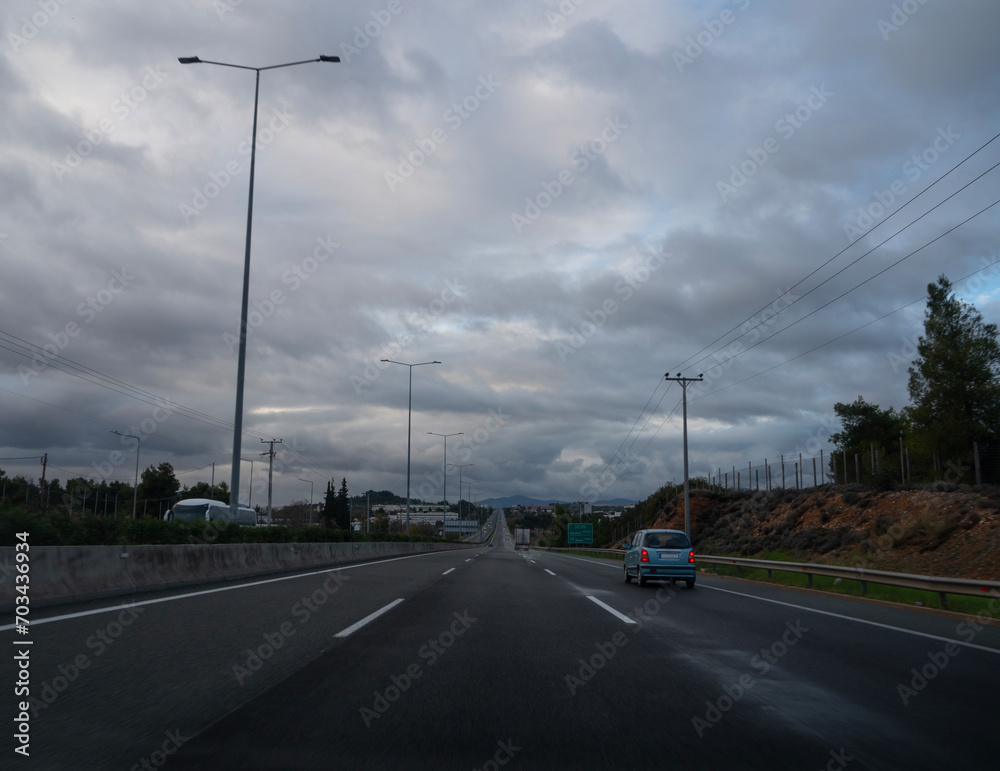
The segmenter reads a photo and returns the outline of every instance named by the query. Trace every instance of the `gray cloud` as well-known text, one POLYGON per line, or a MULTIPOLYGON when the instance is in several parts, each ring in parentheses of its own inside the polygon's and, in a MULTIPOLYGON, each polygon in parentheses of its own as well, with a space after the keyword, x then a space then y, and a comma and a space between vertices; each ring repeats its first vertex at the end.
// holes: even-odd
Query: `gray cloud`
MULTIPOLYGON (((244 2, 220 15, 211 1, 145 7, 122 2, 67 3, 26 38, 37 3, 18 0, 2 8, 0 206, 0 329, 116 379, 212 416, 201 421, 173 413, 142 443, 142 464, 171 461, 185 483, 229 477, 232 419, 249 160, 253 73, 176 62, 189 55, 256 66, 337 53, 345 61, 264 72, 261 82, 243 457, 259 458, 261 436, 296 444, 275 480, 278 503, 307 495, 297 478, 347 477, 352 490, 405 487, 407 371, 379 359, 444 362, 413 369, 413 488, 441 469, 441 440, 426 433, 464 431, 468 443, 448 442, 451 462, 471 462, 477 497, 514 494, 574 500, 624 452, 630 467, 598 496, 640 498, 681 474, 679 417, 679 390, 659 382, 665 371, 705 372, 709 382, 691 401, 692 470, 697 474, 796 453, 814 436, 829 436, 833 404, 858 397, 899 408, 906 404, 905 342, 921 331, 923 303, 851 332, 916 299, 941 272, 956 280, 995 258, 996 214, 987 213, 811 316, 817 309, 997 199, 995 172, 786 310, 778 296, 816 269, 792 294, 799 297, 999 160, 992 145, 898 215, 889 214, 994 136, 999 53, 990 38, 1000 13, 991 2, 926 3, 891 30, 892 3, 845 2, 807 9, 794 2, 614 3, 589 0, 561 18, 558 3, 402 3, 277 9, 244 2), (880 222, 876 232, 851 246, 858 233, 880 222)), ((88 477, 120 442, 112 433, 146 420, 154 406, 59 371, 51 362, 0 349, 0 457, 48 453, 53 464, 88 477)), ((989 270, 967 297, 995 321, 997 273, 989 270)), ((32 463, 1 462, 7 472, 39 475, 32 463)), ((131 480, 130 460, 114 476, 131 480)))

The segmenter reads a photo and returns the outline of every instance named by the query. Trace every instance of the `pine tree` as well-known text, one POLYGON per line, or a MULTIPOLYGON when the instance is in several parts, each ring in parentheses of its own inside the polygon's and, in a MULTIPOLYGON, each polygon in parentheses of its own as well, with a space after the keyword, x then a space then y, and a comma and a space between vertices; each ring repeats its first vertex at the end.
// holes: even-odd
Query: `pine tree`
POLYGON ((940 457, 947 458, 966 454, 974 441, 994 439, 1000 419, 1000 345, 997 341, 998 327, 994 324, 986 324, 978 310, 953 296, 951 284, 943 274, 935 284, 929 284, 924 326, 925 331, 917 346, 918 358, 909 369, 909 392, 912 402, 906 413, 916 430, 924 434, 940 457))
POLYGON ((323 525, 329 528, 334 526, 336 509, 336 496, 333 485, 333 479, 327 485, 324 503, 324 508, 322 514, 323 525))
POLYGON ((345 530, 350 530, 351 526, 351 514, 350 503, 346 478, 343 478, 341 487, 336 497, 335 509, 336 515, 336 525, 338 529, 345 530))

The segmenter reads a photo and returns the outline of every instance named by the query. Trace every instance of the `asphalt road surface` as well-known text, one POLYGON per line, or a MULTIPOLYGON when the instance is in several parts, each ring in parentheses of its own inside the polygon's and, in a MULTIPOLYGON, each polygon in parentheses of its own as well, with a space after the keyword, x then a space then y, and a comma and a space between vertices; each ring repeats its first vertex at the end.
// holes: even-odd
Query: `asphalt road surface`
MULTIPOLYGON (((30 758, 15 755, 7 738, 3 768, 58 769, 831 769, 993 769, 1000 757, 1000 629, 961 618, 698 574, 698 588, 624 584, 620 562, 516 550, 502 527, 493 548, 477 547, 222 586, 146 595, 124 603, 89 603, 35 612, 32 628, 30 758)), ((16 721, 17 699, 8 691, 6 712, 16 721)))

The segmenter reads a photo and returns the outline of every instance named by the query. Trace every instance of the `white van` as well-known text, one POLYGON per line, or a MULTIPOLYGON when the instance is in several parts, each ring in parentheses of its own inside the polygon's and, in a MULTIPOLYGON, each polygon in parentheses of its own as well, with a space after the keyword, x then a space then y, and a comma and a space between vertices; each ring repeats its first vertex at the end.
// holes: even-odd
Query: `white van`
MULTIPOLYGON (((164 521, 213 521, 228 522, 232 521, 230 505, 225 503, 209 499, 197 498, 181 500, 165 513, 164 521)), ((255 510, 247 507, 239 506, 237 512, 236 523, 242 525, 257 526, 257 515, 255 510)))

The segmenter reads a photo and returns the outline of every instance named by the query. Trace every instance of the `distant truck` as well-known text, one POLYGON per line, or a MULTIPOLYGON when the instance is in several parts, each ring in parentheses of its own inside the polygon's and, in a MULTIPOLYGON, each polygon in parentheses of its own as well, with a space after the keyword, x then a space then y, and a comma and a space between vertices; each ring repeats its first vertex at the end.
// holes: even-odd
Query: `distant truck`
POLYGON ((530 549, 530 529, 524 528, 517 528, 515 531, 515 550, 519 548, 530 549))

